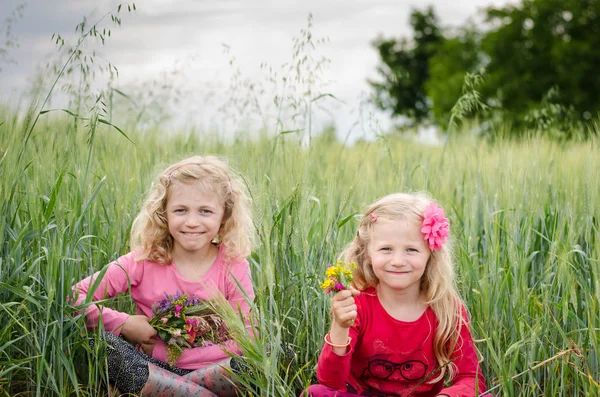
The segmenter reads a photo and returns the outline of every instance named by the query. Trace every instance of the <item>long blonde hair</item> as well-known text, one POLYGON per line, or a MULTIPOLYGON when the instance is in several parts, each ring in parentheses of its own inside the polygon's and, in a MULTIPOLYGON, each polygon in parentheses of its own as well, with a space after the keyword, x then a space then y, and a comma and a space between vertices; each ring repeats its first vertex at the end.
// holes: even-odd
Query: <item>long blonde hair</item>
MULTIPOLYGON (((456 289, 454 267, 452 260, 451 243, 447 241, 439 251, 430 251, 430 257, 421 280, 421 292, 425 295, 426 303, 433 309, 438 321, 437 330, 434 339, 434 352, 440 368, 440 374, 428 382, 434 383, 444 378, 447 373, 452 380, 456 372, 456 367, 452 362, 451 355, 459 341, 461 327, 465 326, 461 311, 464 305, 456 289)), ((357 266, 354 276, 353 283, 354 287, 361 290, 379 285, 379 281, 374 272, 369 258, 367 249, 372 236, 374 224, 371 214, 375 212, 377 219, 398 220, 406 220, 408 224, 420 227, 426 207, 433 201, 425 193, 397 193, 383 197, 366 209, 361 219, 357 234, 353 240, 340 256, 347 262, 355 262, 357 266)))
POLYGON ((138 253, 137 260, 147 259, 163 264, 168 264, 172 261, 171 252, 173 245, 173 239, 169 232, 166 213, 166 207, 170 191, 169 186, 175 181, 186 184, 197 183, 204 189, 217 194, 224 206, 224 213, 222 223, 218 233, 220 242, 224 246, 227 260, 250 255, 254 240, 254 228, 251 213, 251 206, 246 186, 241 177, 227 165, 225 161, 213 156, 193 156, 173 164, 160 173, 157 180, 152 186, 140 212, 134 220, 131 232, 131 249, 138 253))

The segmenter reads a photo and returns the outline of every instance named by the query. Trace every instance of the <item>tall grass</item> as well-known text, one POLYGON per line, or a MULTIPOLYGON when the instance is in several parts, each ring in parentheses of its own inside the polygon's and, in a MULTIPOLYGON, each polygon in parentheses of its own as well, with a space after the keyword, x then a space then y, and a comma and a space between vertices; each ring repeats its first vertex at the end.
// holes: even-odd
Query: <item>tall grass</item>
MULTIPOLYGON (((379 196, 395 191, 430 191, 448 212, 457 248, 456 260, 460 287, 470 310, 474 335, 483 359, 483 370, 495 394, 505 396, 599 396, 600 311, 599 218, 600 155, 598 142, 562 144, 537 138, 518 143, 500 140, 491 144, 466 138, 452 139, 442 156, 442 148, 392 138, 350 147, 314 138, 310 148, 301 147, 288 137, 223 142, 213 137, 182 134, 163 138, 163 131, 146 132, 126 131, 136 146, 106 126, 96 128, 92 150, 85 134, 75 133, 72 120, 40 119, 25 146, 24 123, 11 114, 0 114, 0 133, 0 395, 38 396, 107 395, 103 383, 105 367, 86 343, 87 331, 66 302, 72 284, 128 251, 128 232, 155 171, 165 164, 191 154, 217 153, 228 157, 233 166, 245 174, 253 197, 260 244, 250 258, 257 297, 255 311, 261 338, 246 351, 255 376, 241 379, 259 395, 293 396, 314 380, 315 363, 329 322, 329 299, 317 287, 325 269, 355 233, 354 215, 379 196), (298 357, 289 367, 276 347, 284 342, 293 347, 298 357)), ((126 311, 133 309, 129 299, 117 299, 107 303, 126 311)))

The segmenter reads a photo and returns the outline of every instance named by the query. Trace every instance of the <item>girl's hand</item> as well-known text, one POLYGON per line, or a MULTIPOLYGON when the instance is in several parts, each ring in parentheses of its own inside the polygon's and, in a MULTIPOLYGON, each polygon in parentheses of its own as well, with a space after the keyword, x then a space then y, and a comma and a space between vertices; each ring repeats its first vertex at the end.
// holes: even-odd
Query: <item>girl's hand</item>
MULTIPOLYGON (((149 323, 149 318, 144 315, 130 315, 122 327, 121 334, 124 339, 136 345, 140 344, 143 345, 154 345, 157 341, 153 338, 157 336, 157 332, 149 323)), ((143 351, 147 351, 145 347, 143 351)))
POLYGON ((152 357, 152 353, 155 345, 156 344, 156 340, 152 340, 152 342, 150 343, 144 343, 141 345, 141 349, 144 353, 150 357, 152 357))
POLYGON ((334 324, 341 328, 346 329, 350 328, 352 326, 357 315, 357 307, 354 301, 354 297, 359 295, 361 292, 351 287, 349 289, 340 291, 333 296, 332 303, 332 308, 334 324))

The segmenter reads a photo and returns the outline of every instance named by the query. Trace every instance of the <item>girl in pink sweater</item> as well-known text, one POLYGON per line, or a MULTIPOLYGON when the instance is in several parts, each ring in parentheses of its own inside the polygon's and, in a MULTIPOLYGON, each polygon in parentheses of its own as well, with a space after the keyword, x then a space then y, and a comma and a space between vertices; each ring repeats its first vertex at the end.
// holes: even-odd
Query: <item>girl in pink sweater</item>
POLYGON ((377 201, 367 209, 360 223, 356 237, 342 255, 347 263, 353 262, 358 266, 354 272, 353 286, 334 295, 332 303, 333 320, 318 361, 317 376, 320 384, 310 386, 305 395, 316 397, 387 396, 431 397, 435 396, 472 397, 485 391, 485 382, 481 372, 475 347, 471 336, 465 307, 455 288, 450 246, 446 240, 449 233, 449 223, 442 209, 423 194, 392 194, 377 201))
POLYGON ((249 265, 245 258, 251 251, 254 230, 248 196, 242 179, 223 161, 213 156, 200 157, 196 156, 181 161, 166 168, 152 186, 144 205, 134 222, 131 233, 131 252, 109 265, 97 288, 90 292, 91 286, 96 284, 99 272, 74 285, 77 306, 83 304, 89 294, 94 302, 123 293, 129 293, 136 304, 136 314, 132 315, 94 304, 85 307, 87 326, 94 328, 101 321, 106 332, 102 335, 107 343, 108 380, 123 393, 142 394, 146 396, 226 396, 235 394, 235 384, 227 375, 226 367, 235 369, 236 363, 226 352, 240 353, 235 341, 231 340, 222 345, 214 344, 186 349, 173 366, 167 364, 167 352, 165 344, 157 335, 157 331, 149 324, 153 305, 168 295, 185 294, 192 297, 208 300, 220 295, 226 298, 233 308, 247 316, 250 309, 249 303, 254 297, 249 265))

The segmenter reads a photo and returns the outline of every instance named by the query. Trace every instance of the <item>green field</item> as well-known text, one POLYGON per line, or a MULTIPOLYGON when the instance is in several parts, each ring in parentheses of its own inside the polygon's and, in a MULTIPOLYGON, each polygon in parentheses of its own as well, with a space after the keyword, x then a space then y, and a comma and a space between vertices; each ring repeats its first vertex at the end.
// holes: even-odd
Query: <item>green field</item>
MULTIPOLYGON (((73 309, 65 304, 72 284, 128 251, 128 232, 154 174, 164 165, 192 154, 222 154, 246 176, 253 199, 259 244, 250 258, 257 296, 255 305, 262 338, 248 348, 249 362, 257 367, 252 381, 257 394, 265 396, 294 396, 313 380, 316 359, 329 324, 329 298, 318 287, 326 267, 356 232, 354 215, 380 196, 397 191, 428 191, 439 200, 451 220, 460 290, 470 311, 474 336, 483 359, 482 367, 494 394, 502 396, 596 396, 600 394, 600 198, 600 146, 597 140, 580 143, 559 143, 538 138, 517 142, 501 140, 490 143, 466 137, 451 140, 443 155, 440 146, 428 146, 393 137, 348 147, 330 140, 316 138, 309 148, 299 146, 295 135, 224 142, 210 135, 124 130, 135 144, 104 124, 92 133, 82 125, 76 132, 72 119, 42 117, 28 139, 26 122, 8 112, 0 115, 0 396, 39 396, 106 395, 102 385, 104 364, 90 359, 82 319, 72 318, 73 309), (293 345, 299 357, 290 367, 283 366, 276 348, 267 357, 263 354, 266 341, 276 346, 282 341, 293 345)), ((131 311, 130 300, 120 298, 107 303, 131 311)))

